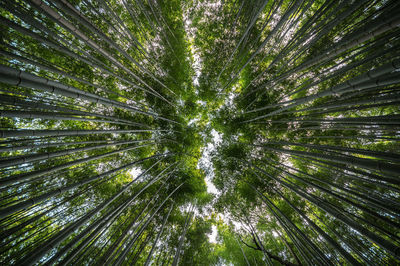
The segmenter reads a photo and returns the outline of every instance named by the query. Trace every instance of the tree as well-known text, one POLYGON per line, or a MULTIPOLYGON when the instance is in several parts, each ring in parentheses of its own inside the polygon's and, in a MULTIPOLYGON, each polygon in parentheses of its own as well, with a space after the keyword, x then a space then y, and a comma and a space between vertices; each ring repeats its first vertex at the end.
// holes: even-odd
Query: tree
POLYGON ((13 265, 96 265, 100 264, 131 265, 319 265, 396 264, 400 262, 400 182, 399 125, 400 3, 394 0, 314 1, 293 0, 179 1, 140 0, 128 1, 5 0, 1 2, 0 127, 0 263, 13 265), (216 241, 211 241, 210 234, 217 233, 216 241), (212 193, 211 182, 217 191, 212 193))

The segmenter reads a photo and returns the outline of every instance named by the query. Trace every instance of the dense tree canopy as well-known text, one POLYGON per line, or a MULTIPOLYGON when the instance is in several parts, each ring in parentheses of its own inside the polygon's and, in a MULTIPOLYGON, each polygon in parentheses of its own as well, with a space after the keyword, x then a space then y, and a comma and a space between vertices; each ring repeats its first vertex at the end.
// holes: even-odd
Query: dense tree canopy
POLYGON ((346 265, 400 265, 400 1, 394 0, 167 0, 22 0, 1 0, 0 44, 0 264, 5 265, 346 265))

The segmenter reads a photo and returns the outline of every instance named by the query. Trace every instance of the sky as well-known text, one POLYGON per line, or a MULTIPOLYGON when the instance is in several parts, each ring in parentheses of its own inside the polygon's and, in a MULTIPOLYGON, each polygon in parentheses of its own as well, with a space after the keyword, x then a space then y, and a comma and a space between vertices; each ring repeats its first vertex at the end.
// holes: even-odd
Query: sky
POLYGON ((216 130, 212 129, 211 133, 212 137, 212 141, 207 143, 207 145, 203 148, 202 152, 202 156, 199 161, 198 166, 198 168, 204 169, 206 173, 205 180, 207 187, 207 191, 208 193, 219 194, 218 190, 216 188, 212 182, 213 176, 214 178, 214 173, 211 160, 211 154, 222 140, 222 134, 218 133, 216 130))

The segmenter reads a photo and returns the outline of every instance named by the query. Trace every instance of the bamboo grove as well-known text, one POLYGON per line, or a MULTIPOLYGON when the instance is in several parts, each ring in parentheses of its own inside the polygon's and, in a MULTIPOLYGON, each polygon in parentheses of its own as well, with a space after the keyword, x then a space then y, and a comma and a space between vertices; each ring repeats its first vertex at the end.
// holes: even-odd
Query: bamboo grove
POLYGON ((400 2, 395 0, 232 0, 228 1, 216 0, 98 0, 1 0, 0 133, 0 264, 5 265, 394 265, 400 263, 400 2), (217 231, 216 241, 211 241, 210 233, 217 231), (210 181, 218 192, 210 192, 210 181))

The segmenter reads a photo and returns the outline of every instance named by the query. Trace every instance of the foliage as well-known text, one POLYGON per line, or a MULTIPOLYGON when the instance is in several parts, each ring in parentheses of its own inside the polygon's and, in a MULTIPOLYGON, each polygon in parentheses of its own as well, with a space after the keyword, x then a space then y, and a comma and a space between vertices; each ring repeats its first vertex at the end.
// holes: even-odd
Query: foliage
POLYGON ((53 1, 6 1, 0 3, 1 56, 0 77, 0 215, 1 233, 0 260, 1 264, 138 265, 324 265, 394 265, 400 263, 400 201, 399 108, 400 30, 398 26, 399 1, 315 1, 289 0, 273 1, 255 0, 223 1, 217 0, 53 1), (215 242, 209 236, 218 233, 215 242))

